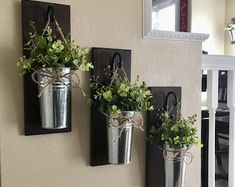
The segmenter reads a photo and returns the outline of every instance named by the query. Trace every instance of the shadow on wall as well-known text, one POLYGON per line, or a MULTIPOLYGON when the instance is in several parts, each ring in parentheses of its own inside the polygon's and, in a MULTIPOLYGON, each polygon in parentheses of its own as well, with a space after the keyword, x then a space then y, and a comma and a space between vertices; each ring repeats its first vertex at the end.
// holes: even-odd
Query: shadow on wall
MULTIPOLYGON (((72 89, 72 132, 74 132, 77 134, 76 138, 76 142, 78 142, 78 147, 80 152, 76 152, 76 154, 80 154, 87 166, 90 166, 90 107, 87 103, 87 102, 90 97, 90 91, 89 82, 90 76, 88 72, 82 72, 78 71, 79 76, 81 79, 81 86, 84 91, 85 91, 86 95, 86 97, 83 96, 80 89, 76 88, 72 89)), ((79 155, 75 155, 76 158, 79 155)))
POLYGON ((5 37, 0 45, 1 56, 1 60, 0 62, 2 67, 0 71, 0 76, 1 76, 0 80, 1 90, 3 95, 1 102, 3 107, 2 108, 2 115, 1 119, 3 123, 1 125, 17 125, 18 134, 23 134, 23 113, 22 115, 23 107, 23 88, 22 79, 19 74, 18 70, 16 66, 16 62, 21 54, 22 49, 21 40, 21 11, 20 13, 21 7, 20 2, 16 1, 14 4, 14 21, 11 29, 13 29, 8 33, 4 33, 5 37))

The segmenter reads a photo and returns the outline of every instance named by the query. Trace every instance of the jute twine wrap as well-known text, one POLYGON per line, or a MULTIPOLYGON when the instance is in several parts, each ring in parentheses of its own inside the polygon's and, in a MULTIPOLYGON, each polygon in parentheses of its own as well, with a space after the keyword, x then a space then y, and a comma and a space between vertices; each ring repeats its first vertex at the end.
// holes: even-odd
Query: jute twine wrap
POLYGON ((163 148, 165 149, 159 148, 162 149, 163 153, 161 154, 163 154, 163 158, 166 160, 171 161, 182 161, 186 163, 186 164, 190 164, 192 162, 193 158, 193 157, 192 153, 188 151, 190 149, 171 149, 163 148))
POLYGON ((46 88, 51 85, 58 83, 58 82, 68 87, 69 88, 79 88, 82 92, 83 96, 87 96, 86 95, 84 91, 80 86, 80 79, 78 75, 73 71, 68 73, 62 74, 64 75, 59 75, 56 73, 51 72, 49 69, 45 68, 44 70, 34 70, 34 71, 31 76, 31 77, 33 81, 34 82, 39 85, 44 84, 43 88, 39 91, 38 97, 40 97, 43 93, 46 88), (39 74, 47 79, 42 82, 37 80, 36 77, 39 74), (65 83, 68 81, 65 81, 66 79, 69 80, 69 83, 65 83), (72 78, 72 76, 76 78, 74 81, 72 78))
POLYGON ((126 117, 122 115, 118 118, 115 118, 109 115, 105 114, 104 114, 108 119, 108 126, 111 127, 121 129, 119 133, 117 138, 114 141, 114 143, 118 143, 117 142, 120 138, 123 132, 123 130, 131 124, 132 125, 138 129, 141 129, 139 130, 144 131, 143 124, 144 126, 143 119, 142 115, 137 112, 136 111, 132 117, 126 117), (114 122, 117 121, 118 121, 118 125, 114 122), (139 120, 137 120, 138 118, 139 120), (140 122, 138 121, 140 120, 140 122), (119 123, 120 121, 120 125, 119 123))

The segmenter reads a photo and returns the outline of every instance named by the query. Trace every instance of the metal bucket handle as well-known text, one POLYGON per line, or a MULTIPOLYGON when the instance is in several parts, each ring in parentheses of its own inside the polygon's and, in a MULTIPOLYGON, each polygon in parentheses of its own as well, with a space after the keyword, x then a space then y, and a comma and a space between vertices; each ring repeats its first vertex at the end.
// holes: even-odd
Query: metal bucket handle
POLYGON ((120 53, 116 52, 117 53, 114 53, 112 60, 112 68, 113 74, 111 78, 111 81, 109 86, 111 87, 113 83, 113 82, 118 74, 118 71, 120 68, 123 73, 125 78, 127 78, 129 80, 127 75, 123 67, 123 61, 122 57, 120 53), (119 62, 117 63, 115 60, 117 56, 119 58, 119 62))

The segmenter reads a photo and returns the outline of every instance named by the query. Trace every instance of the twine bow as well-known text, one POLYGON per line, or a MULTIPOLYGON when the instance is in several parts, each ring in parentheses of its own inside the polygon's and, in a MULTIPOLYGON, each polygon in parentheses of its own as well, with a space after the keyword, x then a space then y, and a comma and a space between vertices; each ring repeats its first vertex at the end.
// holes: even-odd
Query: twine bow
POLYGON ((193 157, 192 153, 188 151, 188 149, 183 150, 181 149, 163 149, 163 157, 165 160, 174 161, 182 161, 186 163, 186 164, 190 164, 192 162, 193 158, 193 157))
POLYGON ((139 130, 144 131, 143 124, 144 126, 143 119, 142 114, 141 116, 138 112, 134 112, 136 113, 131 117, 126 117, 122 115, 118 118, 115 118, 104 113, 105 116, 108 117, 109 121, 109 124, 107 124, 111 127, 114 127, 120 129, 121 129, 119 133, 117 138, 114 141, 114 143, 118 143, 117 142, 120 138, 125 128, 126 127, 130 124, 131 124, 138 129, 141 129, 139 130), (121 124, 117 125, 116 126, 115 120, 117 120, 120 119, 121 124), (140 123, 133 118, 136 118, 137 116, 140 120, 140 123))
POLYGON ((39 85, 43 83, 44 85, 42 89, 40 91, 38 95, 38 97, 40 97, 46 88, 51 85, 59 82, 60 83, 61 83, 69 88, 79 88, 82 92, 83 96, 87 96, 86 95, 84 91, 80 86, 80 79, 78 75, 74 71, 60 75, 58 73, 54 73, 47 69, 43 70, 36 70, 32 73, 31 77, 33 81, 34 82, 39 85), (43 82, 41 81, 36 80, 36 75, 37 75, 39 74, 42 76, 47 78, 46 82, 45 79, 43 82), (76 77, 76 80, 72 80, 72 76, 76 77), (65 80, 69 80, 69 82, 67 84, 65 80), (71 80, 71 85, 70 83, 71 80))

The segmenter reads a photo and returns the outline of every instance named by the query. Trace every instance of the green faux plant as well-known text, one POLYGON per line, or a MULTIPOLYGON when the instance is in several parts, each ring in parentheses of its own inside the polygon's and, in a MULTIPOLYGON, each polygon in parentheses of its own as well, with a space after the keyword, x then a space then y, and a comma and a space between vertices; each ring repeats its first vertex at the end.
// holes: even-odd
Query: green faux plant
POLYGON ((175 148, 173 149, 189 148, 194 145, 201 145, 197 133, 197 129, 194 125, 196 121, 196 114, 192 115, 187 118, 184 118, 180 113, 176 118, 176 120, 173 120, 172 115, 167 111, 163 110, 159 117, 158 124, 151 127, 149 131, 148 138, 151 144, 152 143, 156 142, 163 148, 175 148))
POLYGON ((19 62, 18 60, 17 65, 20 69, 21 74, 24 74, 33 70, 35 71, 42 68, 57 68, 58 70, 63 67, 69 67, 74 70, 90 71, 88 70, 94 66, 88 61, 88 57, 89 49, 85 48, 83 49, 76 45, 74 41, 64 37, 62 30, 59 26, 58 29, 61 35, 61 39, 60 39, 53 35, 52 29, 49 25, 45 27, 42 34, 38 34, 36 30, 34 22, 30 22, 30 26, 33 28, 33 32, 29 34, 30 39, 25 45, 25 50, 29 52, 29 57, 24 56, 20 57, 19 62))
POLYGON ((150 99, 152 96, 151 92, 149 91, 144 82, 140 83, 138 79, 133 83, 129 82, 129 81, 126 77, 122 77, 118 75, 112 78, 112 85, 103 85, 99 82, 97 78, 93 78, 90 85, 93 91, 93 95, 91 99, 91 104, 99 109, 105 113, 108 113, 115 117, 119 117, 122 111, 142 111, 153 110, 153 106, 150 103, 150 99))
POLYGON ((227 25, 226 23, 224 30, 229 31, 231 31, 235 29, 235 24, 233 23, 228 23, 227 25))

